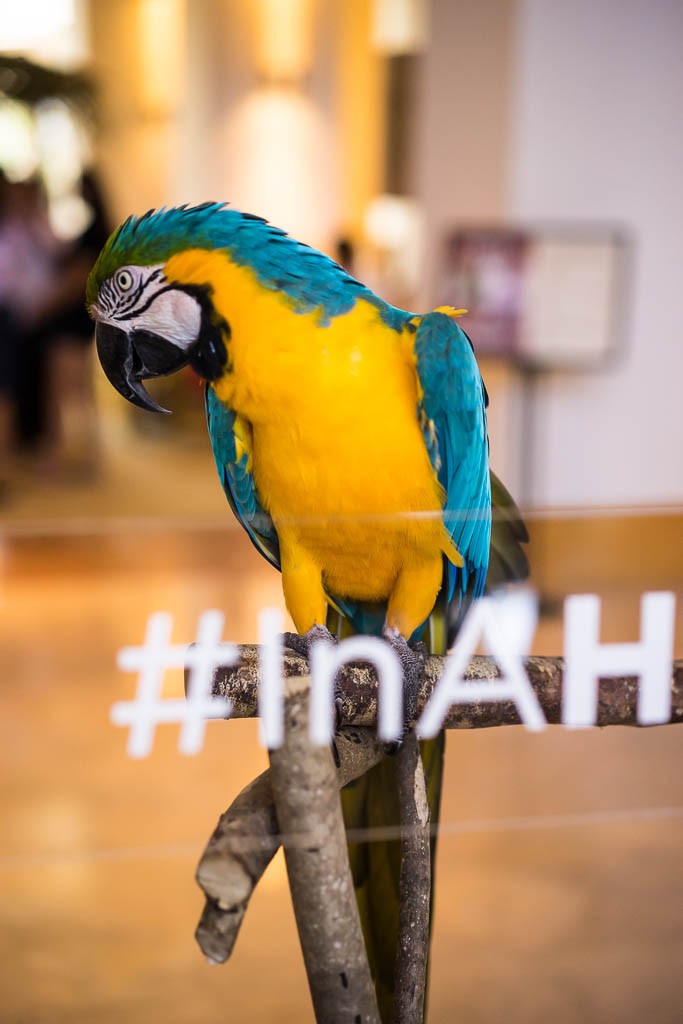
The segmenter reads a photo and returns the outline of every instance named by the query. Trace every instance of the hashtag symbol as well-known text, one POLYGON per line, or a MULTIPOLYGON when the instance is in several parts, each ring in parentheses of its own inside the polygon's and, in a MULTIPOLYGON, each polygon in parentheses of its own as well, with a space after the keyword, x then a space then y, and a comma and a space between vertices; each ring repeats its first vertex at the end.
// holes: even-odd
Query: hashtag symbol
POLYGON ((149 617, 143 647, 125 647, 118 654, 118 664, 122 671, 138 672, 137 692, 134 701, 118 702, 111 707, 110 717, 114 725, 130 727, 127 750, 132 758, 146 758, 152 751, 156 726, 163 723, 177 723, 181 725, 178 743, 179 752, 188 756, 199 753, 203 746, 207 720, 228 717, 233 706, 227 698, 215 698, 211 694, 213 672, 218 666, 235 664, 239 659, 239 649, 234 645, 221 642, 224 620, 222 612, 210 609, 199 617, 196 640, 192 646, 170 644, 173 619, 168 613, 158 612, 149 617), (185 699, 163 699, 161 692, 165 671, 172 668, 190 668, 190 676, 185 699))

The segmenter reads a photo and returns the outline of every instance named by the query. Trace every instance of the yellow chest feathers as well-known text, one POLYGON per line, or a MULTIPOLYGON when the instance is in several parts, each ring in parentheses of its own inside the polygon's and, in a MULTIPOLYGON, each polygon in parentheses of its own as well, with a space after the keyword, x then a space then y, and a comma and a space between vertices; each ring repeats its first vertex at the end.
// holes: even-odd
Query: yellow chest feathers
MULTIPOLYGON (((231 371, 214 386, 219 397, 246 421, 253 473, 261 500, 278 524, 309 518, 312 536, 315 518, 329 526, 331 517, 340 518, 335 532, 353 544, 353 537, 377 530, 372 518, 404 512, 438 512, 443 499, 422 438, 416 415, 418 383, 410 334, 398 334, 383 323, 375 307, 360 298, 351 311, 321 327, 319 312, 299 314, 281 293, 266 290, 249 270, 235 265, 220 253, 192 252, 173 257, 165 272, 185 283, 211 283, 215 308, 230 326, 229 352, 231 371), (343 527, 344 517, 366 517, 367 527, 343 527)), ((426 533, 440 546, 442 526, 418 527, 413 517, 400 535, 426 533)))

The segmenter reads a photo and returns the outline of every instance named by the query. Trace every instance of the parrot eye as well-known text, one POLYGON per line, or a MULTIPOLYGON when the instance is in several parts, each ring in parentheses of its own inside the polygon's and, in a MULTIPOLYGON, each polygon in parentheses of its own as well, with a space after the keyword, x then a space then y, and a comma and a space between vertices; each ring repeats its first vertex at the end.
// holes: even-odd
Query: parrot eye
POLYGON ((116 273, 115 280, 119 289, 124 292, 129 291, 133 284, 133 276, 129 270, 121 269, 116 273))

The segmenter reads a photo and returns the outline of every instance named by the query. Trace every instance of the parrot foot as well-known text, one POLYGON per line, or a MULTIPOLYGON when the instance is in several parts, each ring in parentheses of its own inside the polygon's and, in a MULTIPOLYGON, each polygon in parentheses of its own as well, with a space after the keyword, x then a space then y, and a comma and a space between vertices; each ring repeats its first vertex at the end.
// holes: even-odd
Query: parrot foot
MULTIPOLYGON (((283 645, 293 651, 308 661, 311 647, 314 643, 323 642, 337 644, 336 639, 326 626, 316 624, 304 634, 289 632, 283 634, 283 645)), ((339 681, 335 678, 333 695, 335 710, 335 733, 339 732, 343 721, 343 693, 339 681)), ((336 767, 340 768, 340 762, 336 744, 333 740, 332 751, 336 767)))
POLYGON ((324 625, 316 624, 304 634, 289 632, 283 634, 283 645, 307 660, 309 659, 310 648, 313 644, 321 641, 331 643, 337 643, 336 639, 324 625))
MULTIPOLYGON (((398 655, 403 671, 403 696, 404 700, 403 737, 408 733, 417 715, 417 709, 420 684, 423 673, 428 652, 425 644, 420 641, 411 646, 405 638, 395 630, 384 628, 384 639, 398 655)), ((400 742, 387 744, 386 750, 388 754, 395 754, 400 746, 400 742)))

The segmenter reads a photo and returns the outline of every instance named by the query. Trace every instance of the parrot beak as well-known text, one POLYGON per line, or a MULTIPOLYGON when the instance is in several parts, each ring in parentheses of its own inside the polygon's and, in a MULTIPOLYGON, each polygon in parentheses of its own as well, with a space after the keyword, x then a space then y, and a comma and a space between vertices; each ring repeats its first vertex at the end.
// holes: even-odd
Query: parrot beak
POLYGON ((189 360, 187 352, 158 335, 143 331, 135 331, 129 334, 110 324, 98 322, 95 331, 96 345, 99 359, 105 374, 112 385, 121 395, 133 404, 146 410, 163 413, 170 412, 154 402, 142 384, 143 380, 170 374, 187 364, 189 360))

